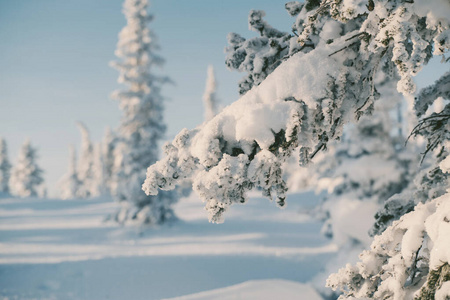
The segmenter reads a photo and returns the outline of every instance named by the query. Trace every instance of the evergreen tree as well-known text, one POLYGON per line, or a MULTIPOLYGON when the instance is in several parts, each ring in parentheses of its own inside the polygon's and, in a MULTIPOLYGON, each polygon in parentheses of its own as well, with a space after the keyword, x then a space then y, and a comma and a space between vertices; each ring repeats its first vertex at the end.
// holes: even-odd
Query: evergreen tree
POLYGON ((204 117, 205 121, 209 121, 217 114, 219 109, 218 106, 218 101, 216 93, 217 85, 215 78, 213 65, 209 65, 207 73, 207 77, 205 91, 203 96, 204 110, 205 108, 204 117))
POLYGON ((114 163, 115 158, 114 155, 114 151, 116 144, 116 136, 113 132, 110 127, 107 127, 105 135, 100 145, 104 171, 104 182, 106 189, 107 193, 111 194, 111 183, 113 179, 114 163))
POLYGON ((7 147, 6 141, 2 138, 0 138, 0 193, 9 193, 9 185, 10 175, 11 165, 8 158, 7 147))
POLYGON ((70 144, 69 149, 69 166, 67 174, 62 178, 61 183, 61 199, 71 199, 80 196, 81 183, 78 177, 77 166, 77 161, 76 152, 74 146, 70 144))
POLYGON ((102 142, 94 145, 94 151, 93 176, 94 180, 91 189, 91 196, 96 196, 107 195, 109 191, 108 190, 108 184, 107 171, 106 158, 103 151, 104 149, 102 142))
POLYGON ((10 182, 10 186, 13 194, 22 197, 36 197, 38 194, 37 189, 44 181, 42 176, 43 170, 36 164, 37 156, 36 149, 32 147, 28 139, 23 145, 20 150, 18 160, 12 171, 10 182))
POLYGON ((81 147, 80 156, 78 164, 78 178, 81 184, 78 195, 82 198, 87 198, 92 196, 92 193, 95 188, 95 181, 93 167, 94 169, 94 152, 93 145, 90 139, 89 132, 85 124, 81 122, 76 122, 80 130, 82 139, 81 143, 81 147))
POLYGON ((122 209, 115 217, 117 221, 122 223, 130 220, 142 223, 161 224, 173 218, 173 213, 171 206, 176 199, 170 191, 157 196, 148 196, 140 189, 145 178, 146 166, 155 163, 158 158, 158 144, 163 140, 166 129, 163 119, 163 97, 161 93, 161 86, 169 80, 164 77, 160 77, 151 73, 151 69, 162 64, 163 60, 156 52, 159 48, 154 33, 148 28, 148 24, 154 17, 147 12, 148 0, 125 0, 123 11, 127 20, 127 25, 120 31, 116 54, 119 60, 112 65, 120 72, 119 83, 125 84, 128 88, 113 93, 113 98, 117 99, 123 114, 120 126, 117 131, 118 137, 114 153, 115 157, 113 187, 113 195, 122 205, 122 209))

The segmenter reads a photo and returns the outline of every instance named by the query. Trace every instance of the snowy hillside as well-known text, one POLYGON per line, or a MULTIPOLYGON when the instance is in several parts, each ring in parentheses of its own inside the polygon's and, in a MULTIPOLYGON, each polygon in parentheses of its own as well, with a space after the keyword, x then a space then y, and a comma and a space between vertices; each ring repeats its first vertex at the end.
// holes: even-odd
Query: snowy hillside
POLYGON ((309 286, 300 284, 311 279, 334 253, 335 247, 319 234, 321 224, 313 222, 299 212, 301 207, 311 205, 316 199, 313 194, 301 195, 290 195, 287 209, 281 210, 265 199, 255 199, 249 204, 232 210, 225 224, 208 224, 201 202, 196 198, 182 199, 175 208, 180 220, 173 225, 152 230, 144 230, 132 227, 123 228, 115 224, 104 222, 105 215, 115 210, 115 203, 107 199, 61 201, 57 200, 0 198, 0 296, 12 299, 159 299, 194 294, 180 299, 261 299, 262 293, 271 299, 271 295, 285 295, 284 299, 291 299, 291 294, 304 295, 303 299, 314 299, 319 298, 309 286), (245 281, 265 279, 290 280, 286 281, 245 281))

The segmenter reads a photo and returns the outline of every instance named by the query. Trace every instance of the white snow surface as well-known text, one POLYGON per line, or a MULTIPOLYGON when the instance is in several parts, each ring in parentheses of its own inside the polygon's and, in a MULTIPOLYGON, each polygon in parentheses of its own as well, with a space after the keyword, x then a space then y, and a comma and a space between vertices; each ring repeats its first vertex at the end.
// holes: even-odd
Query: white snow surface
POLYGON ((444 300, 448 299, 449 298, 446 298, 450 296, 450 282, 448 281, 446 282, 444 282, 441 287, 436 293, 435 298, 437 300, 444 300))
POLYGON ((228 287, 175 298, 167 299, 165 300, 243 300, 248 299, 269 300, 276 299, 291 300, 296 300, 300 297, 303 299, 314 300, 318 300, 322 299, 314 289, 307 285, 295 282, 284 280, 259 280, 255 281, 250 281, 240 284, 228 287))
POLYGON ((308 216, 299 214, 301 207, 312 206, 317 199, 312 193, 289 195, 289 206, 282 210, 254 193, 251 203, 231 209, 226 223, 220 225, 208 223, 201 201, 194 197, 180 200, 175 209, 180 220, 169 226, 151 228, 121 227, 113 223, 104 222, 105 216, 117 210, 116 204, 107 198, 61 200, 27 198, 21 199, 6 197, 0 198, 0 299, 134 299, 160 299, 187 296, 179 299, 198 299, 193 296, 211 295, 211 299, 273 299, 275 294, 281 299, 320 299, 306 283, 312 279, 335 253, 337 247, 320 235, 321 224, 311 220, 308 216), (270 298, 261 298, 262 293, 270 298))

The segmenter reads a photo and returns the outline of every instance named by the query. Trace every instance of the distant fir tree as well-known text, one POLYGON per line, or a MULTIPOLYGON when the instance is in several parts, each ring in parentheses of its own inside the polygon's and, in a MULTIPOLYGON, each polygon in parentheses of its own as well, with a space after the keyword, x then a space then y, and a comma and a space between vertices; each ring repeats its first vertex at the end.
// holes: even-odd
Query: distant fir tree
POLYGON ((219 111, 219 105, 216 92, 217 87, 217 83, 215 78, 214 69, 212 65, 208 65, 207 76, 205 91, 203 96, 204 112, 204 120, 207 121, 211 120, 219 111))
POLYGON ((163 59, 155 53, 159 48, 154 34, 148 27, 148 23, 153 20, 153 16, 147 13, 148 0, 125 0, 123 10, 127 20, 127 24, 120 33, 116 53, 119 60, 112 65, 120 72, 118 82, 126 85, 127 89, 114 92, 112 97, 118 100, 120 108, 123 112, 121 123, 117 131, 118 136, 117 143, 114 153, 115 157, 114 174, 112 186, 114 198, 122 204, 122 209, 115 215, 115 220, 121 223, 126 222, 152 224, 160 224, 175 218, 171 206, 176 201, 172 192, 164 192, 156 196, 147 196, 141 188, 146 176, 146 167, 156 162, 159 156, 158 148, 160 143, 164 138, 166 127, 163 120, 163 97, 161 93, 161 86, 169 80, 165 77, 156 76, 151 72, 151 68, 163 65, 163 59))
POLYGON ((41 187, 39 193, 38 191, 38 195, 40 198, 44 198, 44 199, 48 198, 48 191, 46 186, 45 185, 41 185, 43 186, 41 187))
POLYGON ((70 199, 75 198, 80 196, 81 183, 78 177, 77 166, 77 162, 76 151, 73 145, 69 145, 69 166, 67 174, 61 179, 61 199, 70 199))
POLYGON ((38 196, 38 188, 44 181, 42 176, 43 172, 41 168, 37 164, 37 150, 31 146, 30 142, 28 139, 23 145, 20 150, 18 159, 17 163, 13 168, 10 182, 10 186, 13 194, 22 197, 34 197, 38 196))
POLYGON ((9 193, 9 185, 10 175, 11 165, 8 158, 7 148, 7 144, 5 140, 2 137, 0 140, 0 193, 9 193))
POLYGON ((89 132, 85 124, 81 122, 76 122, 81 132, 82 141, 81 142, 81 147, 80 156, 78 164, 78 178, 81 183, 81 185, 79 189, 78 196, 82 198, 87 198, 92 196, 92 192, 95 187, 95 181, 93 167, 94 169, 94 150, 92 142, 90 138, 89 132))
POLYGON ((109 193, 107 173, 107 168, 105 158, 105 153, 103 152, 104 148, 103 145, 103 141, 94 145, 94 154, 93 173, 94 181, 91 187, 91 196, 97 196, 106 195, 109 193))
POLYGON ((101 153, 104 176, 104 182, 106 193, 111 194, 111 186, 113 178, 114 166, 114 159, 115 161, 114 152, 117 140, 115 133, 114 133, 109 126, 106 130, 105 135, 102 140, 100 146, 100 151, 101 153))

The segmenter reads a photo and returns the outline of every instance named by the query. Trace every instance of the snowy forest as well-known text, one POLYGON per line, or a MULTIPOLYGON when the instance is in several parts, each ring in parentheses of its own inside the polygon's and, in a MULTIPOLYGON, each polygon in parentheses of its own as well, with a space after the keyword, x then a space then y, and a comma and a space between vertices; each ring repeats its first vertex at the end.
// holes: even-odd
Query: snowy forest
POLYGON ((28 0, 0 2, 1 75, 0 126, 0 299, 269 299, 340 300, 346 299, 443 300, 450 298, 450 0, 387 0, 211 1, 116 0, 109 2, 83 0, 79 3, 28 0))

